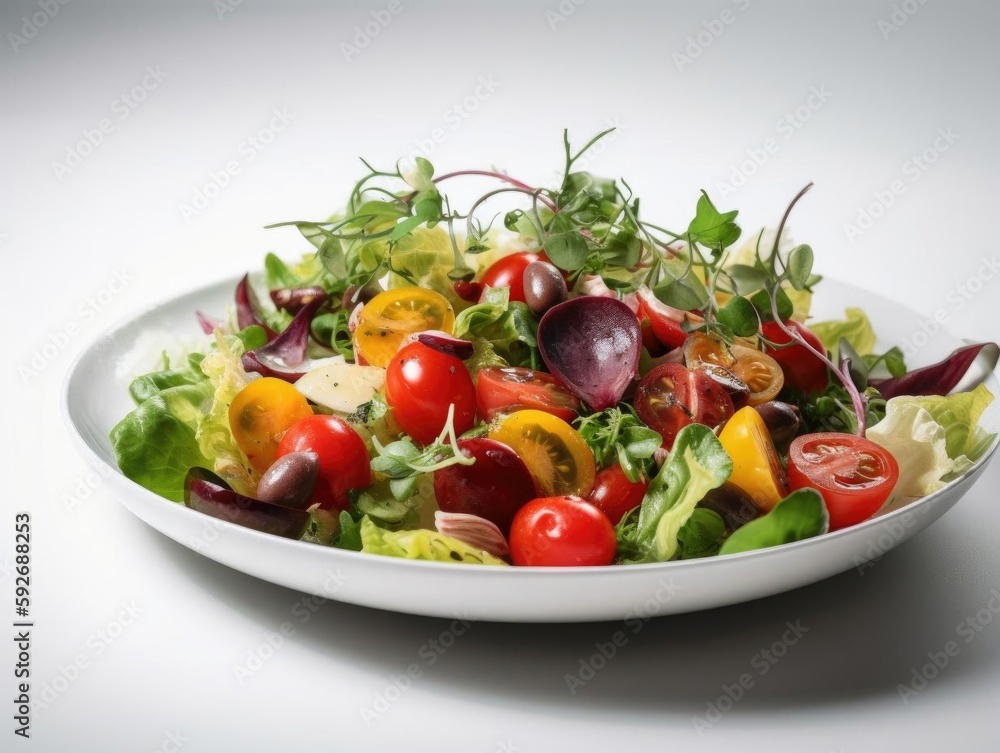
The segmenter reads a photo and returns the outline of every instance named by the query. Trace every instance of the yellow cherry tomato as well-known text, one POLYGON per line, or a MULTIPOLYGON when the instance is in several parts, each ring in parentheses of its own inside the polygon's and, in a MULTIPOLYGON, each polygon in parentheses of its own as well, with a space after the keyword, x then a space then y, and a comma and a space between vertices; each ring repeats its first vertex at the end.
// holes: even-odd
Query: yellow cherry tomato
POLYGON ((305 397, 298 392, 292 384, 277 378, 267 377, 252 382, 237 394, 230 406, 228 415, 231 429, 237 445, 247 457, 252 467, 262 474, 274 461, 279 441, 290 426, 300 419, 314 414, 305 397))
POLYGON ((546 412, 528 409, 514 412, 497 421, 489 430, 489 437, 512 448, 523 461, 534 481, 541 497, 576 495, 586 497, 593 487, 596 473, 595 460, 591 451, 579 433, 563 420, 546 412))
POLYGON ((788 494, 787 482, 775 448, 763 419, 755 408, 747 406, 736 412, 725 425, 719 435, 720 442, 733 461, 734 469, 729 480, 751 496, 763 511, 769 511, 788 494))
POLYGON ((747 385, 750 389, 749 406, 759 405, 774 399, 781 390, 784 384, 784 377, 781 367, 774 358, 758 350, 733 344, 731 351, 736 360, 728 369, 747 385))
POLYGON ((726 343, 719 337, 702 332, 695 332, 689 335, 683 346, 683 352, 687 368, 697 368, 704 364, 729 368, 735 363, 735 358, 726 343))
POLYGON ((407 335, 427 330, 440 330, 450 334, 454 328, 455 314, 450 302, 438 292, 415 287, 402 287, 388 290, 378 294, 362 307, 354 335, 355 352, 370 365, 385 368, 398 349, 401 342, 407 335))

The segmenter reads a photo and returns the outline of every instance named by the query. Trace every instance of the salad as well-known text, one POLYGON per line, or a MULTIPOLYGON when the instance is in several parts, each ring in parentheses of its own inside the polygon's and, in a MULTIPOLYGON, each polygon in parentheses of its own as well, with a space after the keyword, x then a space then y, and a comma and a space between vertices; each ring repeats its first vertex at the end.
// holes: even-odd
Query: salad
POLYGON ((370 166, 351 191, 344 210, 325 220, 291 222, 312 250, 292 265, 268 253, 262 274, 241 279, 229 312, 194 312, 207 338, 199 347, 130 382, 135 408, 111 430, 111 439, 121 472, 157 494, 205 514, 267 533, 377 555, 498 566, 607 566, 716 556, 779 545, 845 528, 938 490, 988 451, 994 440, 978 423, 994 396, 970 377, 977 362, 991 372, 1000 351, 994 343, 968 345, 937 364, 909 371, 899 347, 877 353, 874 327, 862 310, 848 308, 842 321, 808 322, 811 296, 820 281, 809 245, 791 245, 783 231, 790 212, 811 186, 794 197, 775 229, 744 237, 735 210, 721 211, 702 190, 687 224, 668 226, 648 220, 629 184, 574 169, 603 132, 575 151, 564 133, 564 171, 558 188, 537 188, 490 169, 436 174, 427 159, 386 171, 370 166), (462 211, 454 210, 442 186, 467 175, 497 184, 462 211))

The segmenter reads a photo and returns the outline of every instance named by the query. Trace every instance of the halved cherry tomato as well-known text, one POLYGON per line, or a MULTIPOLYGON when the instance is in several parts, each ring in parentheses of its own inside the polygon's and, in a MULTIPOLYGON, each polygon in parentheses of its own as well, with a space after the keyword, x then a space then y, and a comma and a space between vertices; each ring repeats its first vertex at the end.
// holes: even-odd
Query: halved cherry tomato
POLYGON ((319 478, 308 504, 318 504, 324 509, 336 508, 342 510, 349 506, 348 490, 364 487, 371 484, 370 457, 365 443, 352 427, 343 419, 328 415, 313 415, 299 420, 288 429, 278 445, 276 458, 295 452, 315 452, 319 457, 319 478))
POLYGON ((735 376, 748 386, 750 390, 748 405, 755 406, 773 400, 780 392, 784 384, 784 377, 782 369, 776 360, 765 353, 755 349, 733 344, 730 351, 736 360, 729 368, 735 376))
POLYGON ((722 385, 700 370, 689 369, 680 364, 664 363, 655 367, 642 378, 635 392, 634 406, 639 419, 663 437, 663 447, 667 449, 672 447, 675 436, 685 426, 692 423, 701 423, 714 428, 734 414, 733 401, 722 385))
POLYGON ((596 470, 593 454, 579 433, 563 420, 548 413, 537 410, 520 410, 501 418, 489 431, 489 437, 510 446, 524 462, 540 492, 548 496, 588 494, 593 486, 596 470))
POLYGON ((286 431, 296 422, 314 414, 306 398, 299 393, 291 383, 272 377, 266 377, 251 382, 237 394, 230 405, 228 416, 234 439, 238 447, 247 457, 252 467, 262 474, 274 461, 279 442, 286 431))
MULTIPOLYGON (((788 345, 793 340, 773 321, 768 321, 761 324, 761 334, 768 340, 777 344, 787 346, 779 348, 765 347, 766 352, 774 358, 782 368, 786 384, 807 393, 819 392, 826 388, 828 381, 828 370, 826 365, 812 353, 799 343, 788 345)), ((797 333, 808 343, 822 353, 826 352, 825 348, 817 336, 803 324, 794 320, 786 320, 785 326, 797 333)))
POLYGON ((617 525, 625 514, 640 504, 644 498, 648 485, 644 480, 633 482, 627 478, 619 463, 615 463, 597 473, 593 488, 588 496, 587 501, 594 505, 604 513, 613 525, 617 525))
POLYGON ((899 477, 899 468, 896 459, 884 448, 869 440, 854 435, 828 432, 800 436, 792 442, 789 452, 788 480, 791 489, 812 488, 822 493, 830 518, 830 530, 835 530, 859 523, 874 514, 888 499, 899 477))
POLYGON ((768 512, 789 493, 784 473, 766 425, 757 410, 748 406, 737 411, 725 425, 719 435, 720 442, 733 461, 734 469, 729 481, 747 493, 763 511, 768 512))
POLYGON ((388 290, 378 294, 362 307, 354 334, 354 343, 359 360, 371 365, 385 368, 407 335, 427 330, 438 330, 450 333, 454 326, 455 316, 453 308, 447 299, 435 291, 414 287, 402 287, 388 290))
POLYGON ((671 349, 682 346, 687 338, 688 334, 682 326, 687 319, 687 312, 669 306, 660 301, 647 289, 638 290, 639 309, 637 315, 640 321, 648 320, 653 333, 658 341, 667 349, 671 349))
POLYGON ((539 260, 551 263, 549 258, 543 251, 537 252, 524 251, 514 253, 499 259, 488 268, 479 281, 482 285, 494 288, 499 287, 509 287, 509 300, 525 302, 523 276, 525 268, 531 263, 539 260))
POLYGON ((523 409, 534 409, 550 413, 568 422, 576 418, 580 400, 570 392, 554 377, 549 374, 522 367, 489 367, 479 370, 477 377, 477 403, 480 415, 486 421, 492 420, 499 412, 511 412, 523 409))
POLYGON ((534 499, 518 510, 512 525, 509 544, 513 564, 523 566, 603 566, 612 564, 616 550, 616 538, 613 526, 604 514, 593 505, 576 496, 565 495, 534 499))
POLYGON ((686 366, 692 370, 704 364, 723 367, 729 369, 735 364, 736 358, 731 351, 729 346, 719 337, 703 332, 694 332, 687 337, 683 345, 683 350, 686 366))
POLYGON ((493 522, 505 536, 509 533, 511 522, 517 510, 536 495, 532 478, 525 464, 511 448, 497 441, 484 437, 458 440, 458 448, 464 455, 476 459, 472 465, 451 465, 434 472, 434 491, 439 508, 446 512, 477 515, 493 522))
POLYGON ((475 422, 476 400, 475 386, 463 362, 456 357, 414 341, 401 349, 390 360, 386 371, 385 394, 395 419, 405 432, 420 444, 429 444, 440 434, 445 425, 450 405, 454 405, 454 425, 456 433, 460 434, 472 428, 475 422))

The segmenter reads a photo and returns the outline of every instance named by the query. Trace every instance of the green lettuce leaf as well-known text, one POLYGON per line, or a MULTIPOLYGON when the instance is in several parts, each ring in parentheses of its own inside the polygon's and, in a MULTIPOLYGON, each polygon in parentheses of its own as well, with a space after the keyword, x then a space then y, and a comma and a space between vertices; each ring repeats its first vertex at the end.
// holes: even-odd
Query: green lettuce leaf
POLYGON ((729 479, 733 468, 732 461, 710 428, 699 424, 690 424, 678 433, 671 453, 649 486, 639 509, 638 523, 634 530, 635 540, 629 547, 638 550, 648 561, 665 561, 674 558, 679 549, 678 535, 708 491, 720 486, 729 479))
POLYGON ((494 355, 500 357, 510 365, 519 366, 537 367, 540 362, 537 346, 536 332, 538 324, 537 319, 524 302, 509 302, 509 289, 505 287, 487 289, 483 301, 462 311, 456 319, 454 333, 456 337, 472 340, 483 339, 489 341, 494 355))
POLYGON ((457 539, 426 529, 394 531, 388 531, 378 527, 366 515, 360 523, 360 534, 363 552, 399 557, 409 559, 491 565, 506 565, 502 560, 457 539))
POLYGON ((817 536, 828 531, 828 515, 822 496, 814 489, 799 489, 777 503, 769 513, 740 527, 723 543, 719 551, 720 555, 731 554, 776 546, 817 536))
POLYGON ((192 466, 208 466, 209 462, 201 452, 196 436, 196 428, 199 418, 207 408, 212 396, 212 387, 207 379, 195 384, 181 384, 165 389, 146 399, 111 429, 110 438, 118 465, 125 476, 171 501, 182 501, 185 477, 192 466))
POLYGON ((873 353, 877 342, 877 338, 867 316, 861 308, 846 308, 844 320, 810 323, 809 327, 833 355, 833 362, 838 364, 839 354, 839 345, 842 338, 847 340, 851 347, 861 356, 869 355, 873 353))
POLYGON ((995 435, 987 433, 979 424, 982 414, 993 400, 993 396, 983 384, 972 391, 943 397, 894 397, 887 402, 885 418, 867 431, 867 437, 888 450, 896 459, 901 473, 893 493, 893 506, 924 496, 940 489, 952 478, 968 470, 989 447, 995 435))

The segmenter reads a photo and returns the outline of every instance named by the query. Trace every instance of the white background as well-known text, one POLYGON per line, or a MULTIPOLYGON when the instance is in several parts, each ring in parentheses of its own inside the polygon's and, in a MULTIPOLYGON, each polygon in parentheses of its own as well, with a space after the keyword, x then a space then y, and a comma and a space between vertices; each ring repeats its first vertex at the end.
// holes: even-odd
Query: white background
MULTIPOLYGON (((329 603, 304 620, 300 595, 227 570, 158 535, 120 508, 104 488, 80 495, 92 469, 74 451, 59 413, 59 389, 75 353, 114 323, 181 291, 258 266, 267 249, 293 256, 304 249, 294 234, 261 230, 272 221, 321 218, 339 207, 359 171, 359 154, 384 166, 441 131, 430 157, 441 171, 494 164, 529 182, 548 181, 561 164, 560 131, 567 126, 578 141, 614 122, 620 131, 589 164, 595 172, 627 176, 649 215, 683 227, 703 186, 722 208, 739 207, 745 229, 776 222, 787 200, 810 179, 817 186, 796 212, 791 231, 816 249, 819 271, 879 291, 929 316, 940 310, 951 332, 974 339, 998 339, 999 285, 985 260, 995 259, 999 51, 993 39, 1000 9, 985 2, 907 1, 892 30, 893 3, 714 2, 634 4, 608 2, 351 4, 243 2, 230 11, 208 0, 166 4, 71 1, 36 30, 37 2, 5 2, 0 14, 3 109, 0 291, 5 323, 2 561, 0 604, 12 603, 13 513, 28 509, 33 517, 33 688, 64 688, 34 719, 29 743, 13 737, 12 703, 0 715, 0 749, 133 751, 181 750, 627 750, 664 749, 847 752, 892 748, 996 750, 1000 625, 985 626, 919 695, 904 703, 897 690, 1000 588, 996 464, 953 512, 873 567, 758 603, 650 622, 574 697, 563 680, 620 625, 475 625, 432 667, 419 656, 449 623, 329 603), (756 683, 715 726, 698 736, 692 721, 748 670, 756 683), (424 673, 377 721, 367 725, 360 714, 414 660, 424 673), (759 678, 751 662, 796 619, 809 631, 767 675, 759 678), (233 671, 286 619, 297 633, 242 683, 233 671), (181 210, 233 159, 240 171, 193 217, 181 210), (860 236, 846 230, 896 180, 903 189, 860 236), (275 108, 291 114, 290 123, 259 151, 244 142, 269 124, 275 108), (148 66, 166 76, 137 95, 133 110, 120 97, 142 83, 148 66), (474 96, 481 76, 495 89, 458 113, 452 106, 474 96), (58 345, 33 376, 23 369, 48 342, 58 345), (373 13, 390 22, 367 39, 355 39, 373 13), (743 163, 754 173, 736 191, 723 189, 743 163), (106 133, 94 149, 78 144, 107 117, 106 133), (140 611, 127 627, 118 622, 124 605, 140 611), (87 153, 75 168, 62 170, 70 151, 87 153), (82 654, 88 666, 76 675, 66 669, 82 654), (929 149, 926 172, 911 160, 929 149), (108 287, 116 271, 128 284, 108 287)), ((0 635, 4 699, 14 692, 12 643, 0 635)))

